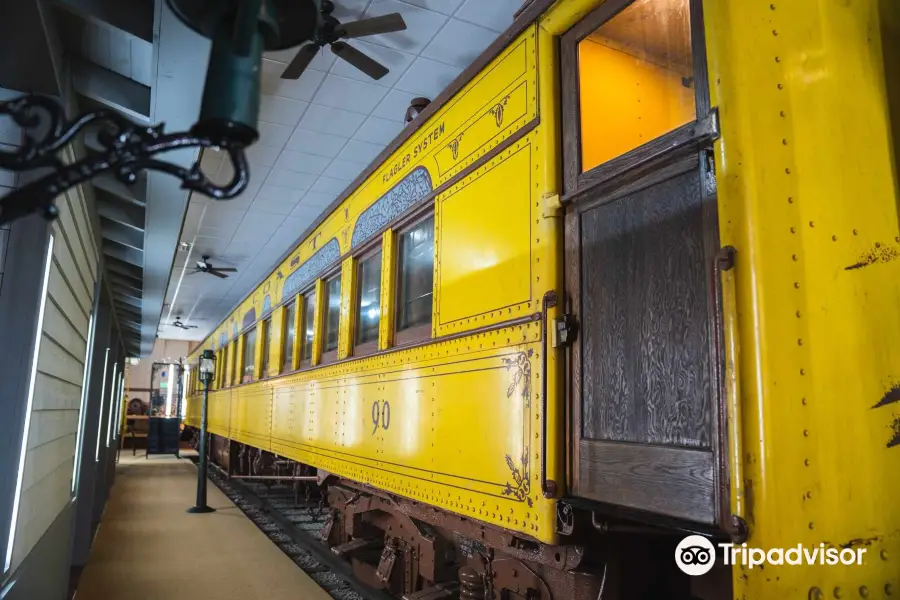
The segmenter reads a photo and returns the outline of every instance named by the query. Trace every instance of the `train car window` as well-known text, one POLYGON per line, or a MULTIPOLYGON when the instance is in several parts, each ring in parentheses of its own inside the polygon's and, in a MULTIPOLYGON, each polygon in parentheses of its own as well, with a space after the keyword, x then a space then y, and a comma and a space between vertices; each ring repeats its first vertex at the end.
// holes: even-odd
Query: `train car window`
POLYGON ((430 337, 432 316, 434 264, 434 218, 433 214, 400 233, 399 238, 398 290, 397 299, 397 343, 401 344, 430 337))
POLYGON ((224 379, 221 367, 223 363, 223 356, 224 352, 221 348, 216 354, 215 387, 217 389, 221 389, 224 379))
POLYGON ((323 353, 322 362, 327 362, 336 358, 336 352, 338 347, 340 318, 341 286, 341 277, 339 274, 325 282, 325 313, 323 353))
POLYGON ((242 361, 242 382, 247 382, 252 381, 254 372, 256 336, 256 328, 252 328, 244 334, 244 345, 242 361))
POLYGON ((303 295, 303 311, 301 328, 302 332, 301 344, 302 344, 301 364, 305 366, 310 364, 312 359, 315 328, 315 291, 311 289, 303 295))
POLYGON ((231 350, 230 354, 231 354, 230 358, 231 380, 230 385, 236 385, 240 380, 237 367, 238 363, 237 359, 238 347, 238 341, 236 338, 230 345, 231 350))
POLYGON ((577 44, 578 82, 580 111, 581 169, 583 173, 694 120, 697 113, 693 77, 689 0, 638 0, 598 27, 577 44))
POLYGON ((269 366, 269 362, 271 347, 271 319, 268 319, 262 322, 262 341, 263 345, 262 352, 260 377, 264 378, 268 376, 269 366))
POLYGON ((356 330, 355 338, 356 354, 362 354, 376 350, 379 336, 379 332, 381 297, 381 280, 382 252, 379 247, 375 252, 361 259, 358 265, 358 288, 356 330))
POLYGON ((285 306, 284 313, 284 330, 282 354, 282 372, 287 372, 292 370, 293 366, 293 353, 296 335, 296 302, 292 301, 285 306))

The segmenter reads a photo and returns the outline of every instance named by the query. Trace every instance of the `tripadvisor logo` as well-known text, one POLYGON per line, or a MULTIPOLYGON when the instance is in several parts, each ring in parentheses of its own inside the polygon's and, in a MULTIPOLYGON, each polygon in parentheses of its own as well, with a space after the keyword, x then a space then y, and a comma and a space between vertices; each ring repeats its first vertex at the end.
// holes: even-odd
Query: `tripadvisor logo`
POLYGON ((683 539, 676 548, 675 559, 677 566, 685 573, 692 576, 697 576, 705 574, 711 570, 715 563, 715 546, 705 537, 697 535, 691 535, 683 539))
MULTIPOLYGON (((840 564, 845 565, 861 565, 867 549, 863 548, 834 548, 821 544, 811 548, 805 547, 801 544, 788 548, 772 548, 767 551, 760 548, 749 547, 746 543, 739 545, 728 543, 721 543, 717 545, 721 550, 722 564, 729 566, 741 565, 750 569, 764 565, 815 565, 832 566, 840 564)), ((708 538, 697 535, 691 535, 682 540, 676 548, 675 559, 677 566, 686 574, 696 576, 705 574, 712 569, 716 561, 716 548, 708 538)))

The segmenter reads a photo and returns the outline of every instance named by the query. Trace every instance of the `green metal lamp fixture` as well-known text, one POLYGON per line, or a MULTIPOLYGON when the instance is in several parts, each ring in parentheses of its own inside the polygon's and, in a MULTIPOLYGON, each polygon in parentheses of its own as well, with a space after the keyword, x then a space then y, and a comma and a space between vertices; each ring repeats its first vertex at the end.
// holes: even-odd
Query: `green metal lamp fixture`
POLYGON ((233 0, 222 2, 211 0, 166 0, 174 13, 190 28, 213 41, 210 63, 205 85, 200 118, 193 131, 203 135, 225 135, 249 145, 256 141, 260 96, 261 61, 263 52, 285 49, 300 45, 314 37, 319 23, 320 0, 233 0))
POLYGON ((135 183, 138 171, 150 169, 165 172, 181 179, 183 188, 221 200, 235 197, 247 187, 250 174, 244 151, 258 139, 257 125, 260 101, 262 52, 292 48, 315 38, 323 22, 321 14, 322 0, 166 0, 172 11, 191 29, 213 41, 199 120, 188 132, 164 134, 162 125, 147 127, 136 125, 115 112, 104 110, 88 113, 72 121, 67 121, 62 105, 50 98, 31 94, 0 104, 0 116, 8 115, 27 132, 22 147, 13 152, 0 151, 0 168, 21 171, 50 167, 52 172, 0 199, 0 225, 37 211, 52 220, 59 214, 53 200, 60 194, 105 172, 112 172, 123 184, 135 183), (220 186, 211 181, 201 172, 199 160, 189 169, 157 159, 155 155, 166 151, 188 147, 219 148, 227 152, 234 166, 234 176, 228 184, 220 186), (92 128, 96 130, 101 150, 88 149, 88 155, 71 165, 62 163, 59 152, 77 136, 92 128), (38 138, 28 133, 42 132, 38 138))

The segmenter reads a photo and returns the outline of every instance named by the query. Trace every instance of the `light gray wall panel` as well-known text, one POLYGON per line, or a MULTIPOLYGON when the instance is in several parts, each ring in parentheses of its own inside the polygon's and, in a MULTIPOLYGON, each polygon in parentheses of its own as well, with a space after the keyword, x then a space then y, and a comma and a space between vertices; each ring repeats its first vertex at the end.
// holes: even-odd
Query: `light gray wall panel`
POLYGON ((93 283, 96 278, 96 265, 90 265, 96 260, 91 258, 84 240, 85 233, 89 233, 89 230, 83 230, 76 219, 76 215, 82 212, 81 206, 82 202, 80 196, 75 192, 71 192, 59 198, 57 204, 65 204, 68 210, 61 210, 59 222, 60 228, 65 235, 67 246, 70 250, 81 279, 86 284, 88 296, 92 295, 93 283))
MULTIPOLYGON (((78 421, 77 410, 42 410, 34 411, 29 439, 28 452, 34 451, 41 446, 72 434, 78 421)), ((26 463, 29 458, 26 454, 26 463)))
POLYGON ((80 387, 83 376, 83 363, 69 354, 51 338, 44 335, 41 345, 38 367, 39 371, 69 382, 80 387))
POLYGON ((27 489, 33 488, 59 468, 65 461, 60 461, 60 457, 65 455, 69 447, 75 444, 74 434, 66 434, 61 437, 54 439, 34 448, 27 456, 25 466, 25 472, 22 485, 27 489))
POLYGON ((88 235, 91 231, 87 214, 87 202, 83 190, 79 187, 74 192, 69 194, 70 199, 74 198, 75 202, 72 211, 73 216, 78 228, 80 240, 88 260, 88 266, 90 270, 90 276, 92 280, 96 281, 98 275, 99 265, 99 254, 96 243, 96 237, 93 235, 88 235))
POLYGON ((87 331, 89 323, 89 315, 83 312, 71 288, 64 278, 60 274, 59 266, 54 262, 51 266, 51 271, 48 289, 49 295, 65 314, 70 321, 75 325, 79 332, 87 331))
POLYGON ((33 409, 50 411, 57 410, 78 410, 81 402, 81 386, 48 375, 39 371, 36 377, 34 402, 33 409))
MULTIPOLYGON (((62 234, 60 226, 57 221, 53 227, 55 238, 54 257, 62 276, 69 284, 84 314, 89 314, 92 303, 92 283, 85 280, 77 267, 72 251, 62 234)), ((64 203, 59 203, 60 211, 65 210, 64 203)))
POLYGON ((95 283, 99 267, 93 231, 89 228, 83 194, 72 191, 56 201, 61 214, 51 227, 54 245, 42 325, 30 425, 13 557, 14 567, 21 563, 72 499, 72 480, 78 431, 81 422, 80 413, 90 315, 94 302, 95 283))
MULTIPOLYGON (((70 501, 72 467, 71 463, 63 462, 55 469, 23 492, 14 550, 14 563, 17 567, 60 513, 70 501)), ((74 447, 74 439, 71 445, 74 447)))
POLYGON ((48 300, 46 305, 44 323, 44 334, 52 339, 67 352, 80 359, 82 364, 79 370, 83 371, 83 361, 86 345, 86 330, 80 330, 70 321, 68 317, 56 303, 53 298, 48 296, 48 300))
POLYGON ((69 577, 69 540, 72 536, 74 505, 70 502, 59 514, 55 520, 35 545, 32 551, 22 564, 7 587, 3 600, 61 600, 67 597, 69 577))

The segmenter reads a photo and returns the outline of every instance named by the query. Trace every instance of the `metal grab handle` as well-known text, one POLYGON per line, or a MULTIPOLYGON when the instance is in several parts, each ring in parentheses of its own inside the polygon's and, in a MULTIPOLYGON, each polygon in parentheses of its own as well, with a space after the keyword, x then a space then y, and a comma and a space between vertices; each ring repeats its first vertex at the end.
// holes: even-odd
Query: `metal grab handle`
POLYGON ((717 386, 719 425, 720 431, 727 436, 727 455, 720 458, 721 494, 720 517, 721 525, 736 543, 745 541, 748 533, 745 519, 743 467, 742 430, 739 389, 739 357, 734 272, 736 261, 736 248, 724 245, 716 254, 713 261, 713 290, 716 308, 715 330, 716 366, 719 376, 717 386), (724 487, 726 482, 730 484, 728 490, 724 487))
POLYGON ((542 321, 541 325, 543 329, 541 343, 541 359, 542 363, 541 384, 541 429, 541 472, 540 476, 541 492, 545 498, 555 498, 560 489, 556 481, 547 478, 548 466, 547 456, 548 446, 548 374, 549 366, 548 353, 549 347, 548 338, 552 333, 552 324, 548 316, 549 309, 555 307, 558 299, 555 291, 549 291, 542 297, 542 321))

